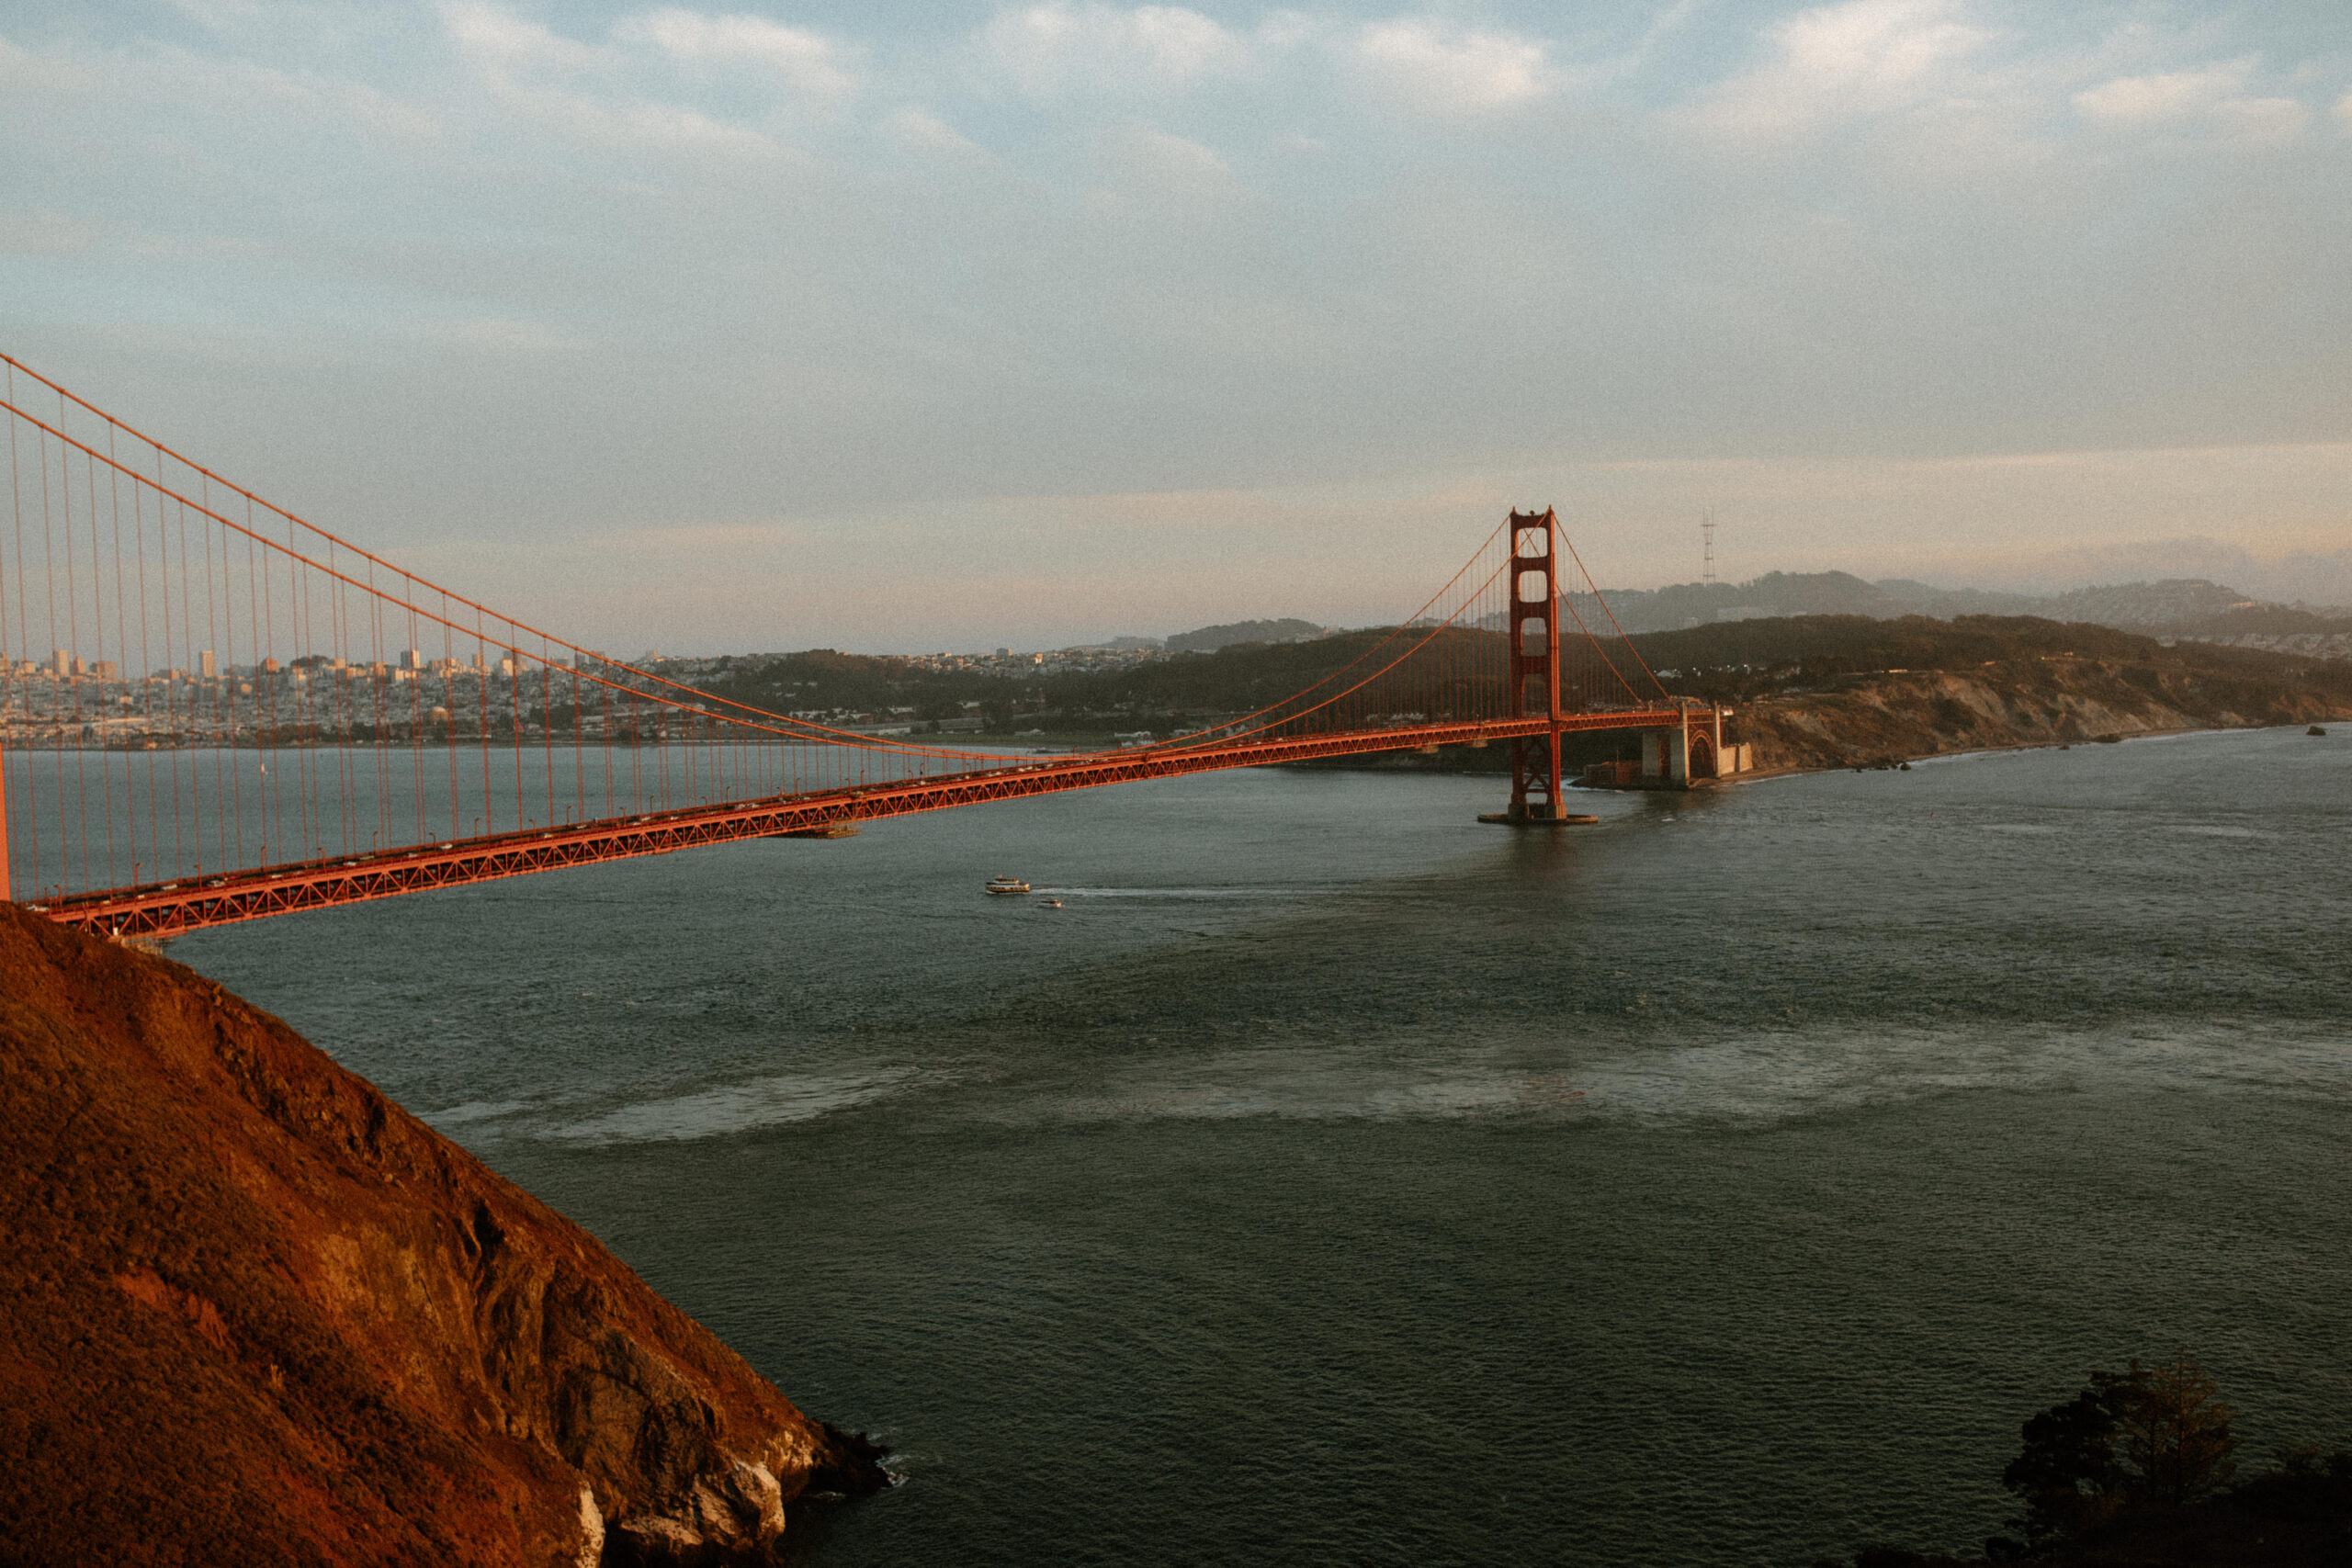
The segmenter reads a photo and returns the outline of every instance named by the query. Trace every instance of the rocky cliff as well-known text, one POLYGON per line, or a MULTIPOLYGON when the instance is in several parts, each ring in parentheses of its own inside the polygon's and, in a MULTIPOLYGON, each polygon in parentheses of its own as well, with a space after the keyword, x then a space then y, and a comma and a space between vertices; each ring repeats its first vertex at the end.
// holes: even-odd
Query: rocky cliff
POLYGON ((876 1449, 804 1416, 707 1332, 647 1288, 591 1236, 447 1142, 274 1020, 177 964, 69 932, 0 903, 0 1562, 133 1564, 720 1564, 770 1561, 797 1497, 871 1491, 885 1483, 876 1449))
POLYGON ((2352 691, 2270 676, 2068 656, 2003 660, 1974 671, 1885 671, 1843 677, 1829 689, 1757 698, 1737 705, 1735 731, 1755 746, 1755 766, 1764 770, 1836 768, 1999 747, 2064 744, 2174 730, 2324 722, 2352 712, 2352 691))

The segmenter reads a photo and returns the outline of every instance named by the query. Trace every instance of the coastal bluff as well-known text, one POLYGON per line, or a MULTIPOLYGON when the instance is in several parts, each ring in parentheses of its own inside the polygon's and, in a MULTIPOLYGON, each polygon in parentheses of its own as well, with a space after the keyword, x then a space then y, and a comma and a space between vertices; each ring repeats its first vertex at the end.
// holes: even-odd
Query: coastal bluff
POLYGON ((775 1561, 796 1498, 872 1492, 888 1483, 875 1446, 805 1416, 707 1331, 656 1294, 586 1232, 492 1172, 275 1020, 180 964, 69 931, 0 903, 0 1563, 116 1564, 719 1565, 775 1561))

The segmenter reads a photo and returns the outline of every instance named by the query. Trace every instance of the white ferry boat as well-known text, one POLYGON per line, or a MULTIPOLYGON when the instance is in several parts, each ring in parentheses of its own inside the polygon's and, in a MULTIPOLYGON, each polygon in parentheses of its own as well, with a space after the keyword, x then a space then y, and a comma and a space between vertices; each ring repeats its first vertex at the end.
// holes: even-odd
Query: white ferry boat
POLYGON ((1026 881, 1012 877, 1001 875, 991 878, 984 886, 984 891, 992 896, 1027 895, 1031 890, 1030 886, 1026 881))

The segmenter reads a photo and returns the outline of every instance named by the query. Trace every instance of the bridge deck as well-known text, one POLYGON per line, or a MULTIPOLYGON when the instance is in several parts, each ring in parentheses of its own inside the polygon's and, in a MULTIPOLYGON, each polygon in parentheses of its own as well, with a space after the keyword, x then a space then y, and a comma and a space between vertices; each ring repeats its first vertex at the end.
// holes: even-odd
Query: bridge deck
MULTIPOLYGON (((50 919, 107 935, 160 937, 281 913, 372 900, 408 893, 772 835, 841 827, 888 817, 1197 773, 1547 733, 1552 721, 1532 718, 1419 726, 1031 760, 996 768, 605 819, 565 828, 456 840, 440 844, 247 869, 198 879, 94 891, 31 906, 50 919)), ((1681 723, 1682 711, 1671 708, 1574 715, 1560 721, 1564 732, 1655 728, 1681 723)))

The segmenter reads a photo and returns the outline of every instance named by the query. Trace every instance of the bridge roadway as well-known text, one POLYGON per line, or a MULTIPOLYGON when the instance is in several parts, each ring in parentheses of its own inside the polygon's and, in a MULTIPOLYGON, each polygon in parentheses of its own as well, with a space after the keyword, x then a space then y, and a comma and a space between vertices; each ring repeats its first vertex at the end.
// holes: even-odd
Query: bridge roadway
MULTIPOLYGON (((1442 724, 1078 754, 1064 760, 1022 761, 1004 767, 650 813, 567 826, 326 858, 69 896, 29 907, 51 919, 106 936, 159 938, 271 915, 367 901, 420 891, 779 834, 821 831, 888 817, 1209 771, 1546 734, 1555 721, 1532 716, 1523 719, 1442 724)), ((1667 708, 1563 716, 1562 732, 1657 728, 1680 725, 1682 710, 1667 708)))

